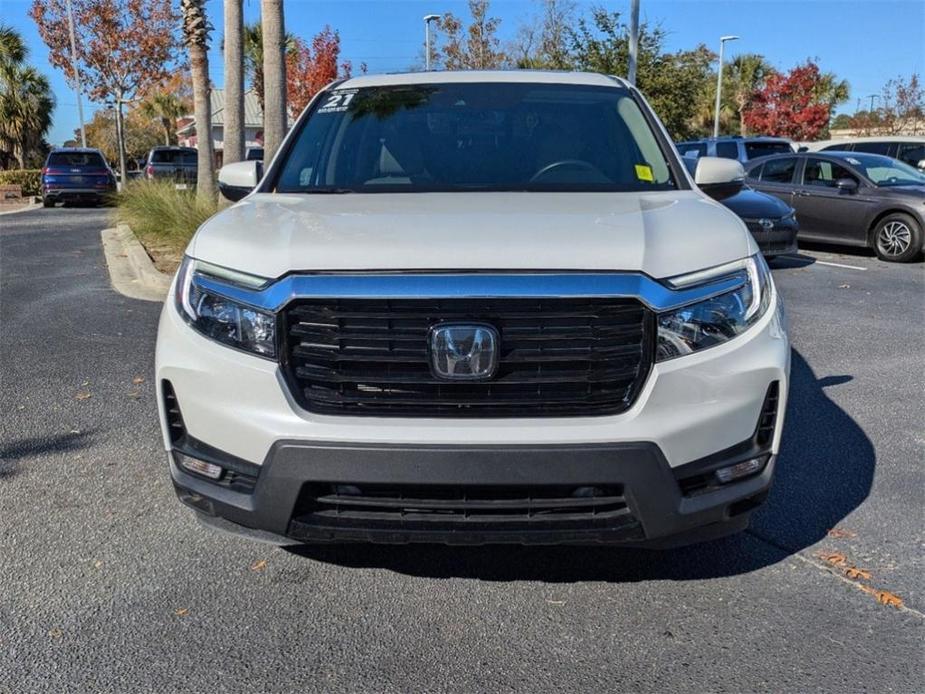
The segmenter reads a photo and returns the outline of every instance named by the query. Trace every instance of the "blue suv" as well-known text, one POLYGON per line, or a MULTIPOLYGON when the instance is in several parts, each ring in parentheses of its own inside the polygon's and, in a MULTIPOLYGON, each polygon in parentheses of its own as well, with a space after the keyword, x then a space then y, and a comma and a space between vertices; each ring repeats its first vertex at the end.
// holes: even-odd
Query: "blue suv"
POLYGON ((116 177, 100 151, 96 149, 86 148, 61 148, 52 150, 49 154, 42 170, 41 187, 44 207, 52 207, 57 202, 91 202, 99 204, 116 192, 116 177))

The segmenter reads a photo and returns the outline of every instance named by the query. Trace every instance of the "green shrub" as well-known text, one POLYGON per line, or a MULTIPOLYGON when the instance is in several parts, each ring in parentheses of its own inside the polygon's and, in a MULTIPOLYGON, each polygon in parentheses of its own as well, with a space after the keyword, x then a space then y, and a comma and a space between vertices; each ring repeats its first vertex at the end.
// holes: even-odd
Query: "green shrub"
POLYGON ((25 169, 21 170, 8 170, 0 171, 0 185, 20 185, 22 190, 23 197, 40 195, 41 170, 37 169, 25 169))
POLYGON ((206 200, 196 195, 195 190, 176 190, 173 182, 143 181, 130 181, 117 197, 115 214, 118 222, 127 223, 143 243, 149 247, 154 244, 182 251, 199 226, 218 210, 218 200, 206 200))

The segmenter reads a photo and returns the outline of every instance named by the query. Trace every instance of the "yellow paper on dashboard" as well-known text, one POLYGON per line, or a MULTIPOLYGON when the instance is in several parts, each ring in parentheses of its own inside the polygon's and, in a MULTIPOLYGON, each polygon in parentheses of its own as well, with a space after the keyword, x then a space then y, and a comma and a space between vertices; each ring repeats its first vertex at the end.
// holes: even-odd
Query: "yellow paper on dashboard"
POLYGON ((638 179, 642 181, 650 182, 654 182, 654 178, 652 170, 650 166, 643 164, 636 164, 635 167, 635 171, 638 179))

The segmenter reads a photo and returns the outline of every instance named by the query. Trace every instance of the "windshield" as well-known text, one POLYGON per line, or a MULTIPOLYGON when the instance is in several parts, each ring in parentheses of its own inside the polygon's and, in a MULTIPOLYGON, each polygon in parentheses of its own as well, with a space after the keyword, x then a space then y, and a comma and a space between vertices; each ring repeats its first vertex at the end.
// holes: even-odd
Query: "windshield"
POLYGON ((849 156, 845 156, 844 160, 863 173, 869 179, 879 187, 915 185, 925 185, 925 176, 916 169, 902 162, 885 156, 853 153, 849 156))
POLYGON ((623 191, 671 189, 674 185, 666 159, 645 117, 627 91, 619 88, 523 83, 469 83, 333 90, 321 96, 285 159, 275 190, 285 192, 561 191, 623 191))

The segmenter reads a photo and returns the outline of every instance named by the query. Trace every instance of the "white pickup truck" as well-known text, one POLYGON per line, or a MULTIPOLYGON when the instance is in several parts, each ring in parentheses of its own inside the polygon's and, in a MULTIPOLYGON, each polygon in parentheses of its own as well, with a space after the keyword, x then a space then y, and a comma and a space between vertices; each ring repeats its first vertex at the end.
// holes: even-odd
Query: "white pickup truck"
POLYGON ((472 71, 358 77, 331 84, 304 111, 271 163, 240 162, 221 169, 221 191, 237 203, 204 223, 190 244, 160 322, 156 368, 164 442, 177 495, 207 524, 273 542, 620 543, 662 547, 710 539, 743 529, 770 489, 787 399, 790 353, 781 301, 767 267, 743 222, 709 197, 742 187, 740 163, 703 156, 690 176, 645 98, 624 80, 600 74, 472 71))

